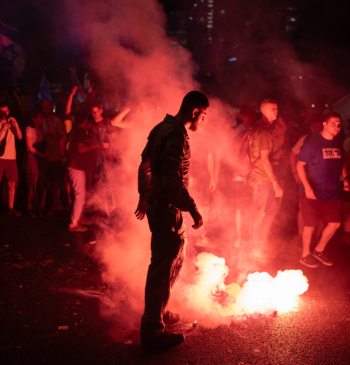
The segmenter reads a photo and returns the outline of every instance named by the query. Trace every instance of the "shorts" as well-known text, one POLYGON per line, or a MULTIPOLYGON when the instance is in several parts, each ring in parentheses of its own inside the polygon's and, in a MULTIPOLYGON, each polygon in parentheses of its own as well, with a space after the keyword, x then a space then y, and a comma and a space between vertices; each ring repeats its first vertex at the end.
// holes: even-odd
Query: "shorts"
POLYGON ((12 181, 17 182, 19 181, 17 164, 16 160, 14 160, 0 159, 0 181, 1 183, 2 179, 4 172, 8 181, 12 181))
POLYGON ((60 182, 63 177, 63 171, 62 160, 57 160, 55 161, 47 161, 47 179, 50 181, 55 181, 60 182))
POLYGON ((304 226, 309 227, 315 227, 320 218, 324 224, 329 223, 341 223, 341 200, 331 202, 318 199, 315 200, 306 198, 305 194, 300 194, 300 203, 302 215, 304 222, 304 226))

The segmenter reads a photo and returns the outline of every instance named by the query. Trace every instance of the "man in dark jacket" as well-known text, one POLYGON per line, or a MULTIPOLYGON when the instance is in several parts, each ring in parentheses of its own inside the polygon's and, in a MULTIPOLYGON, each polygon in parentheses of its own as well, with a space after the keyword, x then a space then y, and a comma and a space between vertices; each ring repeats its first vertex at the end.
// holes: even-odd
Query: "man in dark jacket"
POLYGON ((146 213, 152 235, 151 244, 152 257, 147 276, 145 295, 145 310, 141 322, 141 341, 144 346, 155 348, 164 348, 179 345, 184 339, 184 335, 168 331, 164 326, 178 322, 180 317, 166 310, 171 289, 177 281, 183 264, 187 239, 181 211, 189 211, 194 221, 193 229, 198 229, 203 225, 203 221, 194 201, 188 192, 190 159, 191 155, 189 139, 187 129, 196 131, 200 123, 204 120, 209 104, 208 99, 200 92, 192 91, 184 97, 180 110, 175 117, 167 115, 164 120, 152 129, 145 148, 142 153, 142 161, 139 168, 139 186, 140 200, 135 214, 138 219, 142 219, 146 213))

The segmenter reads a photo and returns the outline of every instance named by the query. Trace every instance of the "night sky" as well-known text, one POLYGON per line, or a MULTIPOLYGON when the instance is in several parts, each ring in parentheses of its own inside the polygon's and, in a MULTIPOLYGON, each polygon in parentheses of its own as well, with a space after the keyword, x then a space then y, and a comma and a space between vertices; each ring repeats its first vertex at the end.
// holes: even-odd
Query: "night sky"
MULTIPOLYGON (((317 0, 301 1, 266 0, 257 0, 249 1, 245 0, 231 1, 215 0, 217 6, 226 7, 228 14, 233 14, 229 22, 223 26, 229 42, 234 42, 243 29, 242 24, 248 20, 255 22, 259 34, 250 38, 251 48, 246 47, 250 54, 244 54, 245 63, 249 64, 258 72, 262 74, 267 71, 258 64, 259 55, 254 54, 254 44, 268 42, 275 37, 276 32, 284 29, 286 18, 285 8, 289 4, 296 4, 299 8, 300 22, 300 32, 294 36, 285 35, 283 43, 292 46, 297 57, 300 61, 322 70, 338 85, 345 90, 350 89, 350 73, 348 65, 350 58, 350 2, 346 1, 317 0)), ((39 85, 41 76, 45 68, 67 70, 74 65, 79 69, 83 69, 89 62, 89 56, 86 47, 69 36, 69 13, 74 10, 70 9, 68 5, 57 0, 46 1, 40 0, 2 0, 1 21, 10 26, 19 30, 27 56, 26 68, 24 72, 25 83, 32 97, 39 85)), ((175 26, 172 21, 173 13, 190 9, 195 1, 179 0, 163 0, 163 4, 169 20, 168 25, 168 31, 175 26)), ((201 68, 203 60, 203 48, 200 42, 194 45, 190 42, 186 45, 193 54, 194 58, 201 68)), ((236 86, 240 87, 245 81, 233 76, 245 70, 246 65, 238 65, 232 72, 233 83, 237 79, 236 86)), ((212 59, 218 55, 206 54, 206 62, 218 62, 212 59)), ((189 38, 196 30, 196 24, 189 28, 189 38)), ((220 83, 220 70, 216 70, 216 83, 220 83)), ((272 49, 271 59, 274 53, 279 54, 278 49, 272 49)), ((63 85, 64 90, 70 85, 63 85)))

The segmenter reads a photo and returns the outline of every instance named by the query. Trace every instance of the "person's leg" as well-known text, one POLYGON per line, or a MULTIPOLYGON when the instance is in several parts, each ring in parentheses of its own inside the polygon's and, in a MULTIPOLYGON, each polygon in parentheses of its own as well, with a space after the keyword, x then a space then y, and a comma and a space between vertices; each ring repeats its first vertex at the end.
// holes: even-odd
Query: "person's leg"
POLYGON ((171 220, 176 221, 172 213, 166 213, 161 216, 156 215, 154 206, 147 205, 147 215, 152 235, 151 244, 152 256, 147 275, 145 294, 145 310, 141 320, 141 336, 152 336, 156 331, 164 328, 162 317, 168 302, 171 289, 176 282, 180 274, 184 259, 186 239, 186 235, 184 231, 178 231, 175 223, 171 225, 171 220))
POLYGON ((77 226, 81 216, 85 202, 86 196, 86 175, 85 171, 73 169, 68 169, 68 174, 71 181, 74 194, 74 198, 71 215, 71 226, 77 226))
POLYGON ((316 246, 315 249, 317 252, 323 252, 327 244, 334 235, 337 230, 340 226, 342 224, 338 223, 328 223, 323 230, 320 240, 316 246))
POLYGON ((305 257, 309 255, 310 253, 310 249, 311 241, 313 233, 314 227, 308 227, 304 226, 302 234, 302 240, 303 248, 302 257, 305 257))
POLYGON ((12 210, 14 206, 15 195, 16 187, 16 182, 14 181, 8 181, 8 206, 10 210, 12 210))
POLYGON ((261 181, 254 178, 249 179, 249 183, 252 188, 252 200, 251 213, 253 226, 252 229, 252 242, 255 249, 260 242, 261 242, 262 238, 261 232, 262 224, 265 214, 266 203, 267 203, 269 192, 266 187, 261 181))
POLYGON ((264 243, 266 240, 270 231, 270 229, 275 218, 277 213, 278 207, 278 201, 276 197, 275 196, 275 191, 273 187, 273 184, 269 181, 265 181, 263 182, 264 190, 268 192, 267 199, 267 200, 265 204, 265 212, 264 219, 263 219, 260 231, 260 237, 261 243, 264 243))

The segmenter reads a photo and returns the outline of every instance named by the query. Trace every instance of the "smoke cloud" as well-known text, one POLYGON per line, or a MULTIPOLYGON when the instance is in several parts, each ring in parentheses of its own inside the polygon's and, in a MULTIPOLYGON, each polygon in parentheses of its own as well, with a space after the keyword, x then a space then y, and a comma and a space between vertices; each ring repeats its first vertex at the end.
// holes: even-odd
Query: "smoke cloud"
MULTIPOLYGON (((111 214, 110 220, 100 223, 95 255, 103 270, 102 278, 108 285, 114 306, 101 306, 101 315, 112 323, 112 334, 116 338, 138 328, 144 305, 144 290, 147 271, 150 260, 150 234, 146 219, 140 222, 133 216, 138 202, 137 181, 137 171, 149 131, 168 114, 176 114, 184 95, 191 90, 199 90, 200 86, 193 78, 194 63, 191 54, 165 34, 166 18, 157 0, 131 0, 119 1, 105 0, 98 3, 92 0, 65 0, 65 37, 85 48, 90 67, 97 73, 110 100, 120 104, 131 103, 133 110, 127 117, 133 124, 133 129, 120 131, 115 141, 120 159, 119 166, 108 166, 108 182, 100 186, 93 198, 93 203, 111 214), (111 197, 112 202, 106 207, 106 191, 111 197)), ((233 128, 236 124, 235 110, 224 101, 210 95, 210 109, 202 130, 190 135, 192 151, 190 190, 204 216, 205 228, 198 232, 192 231, 190 217, 185 214, 189 241, 186 265, 180 282, 172 295, 172 307, 197 317, 202 312, 203 325, 211 326, 229 322, 232 315, 257 312, 256 308, 244 310, 240 307, 250 285, 246 284, 242 290, 239 284, 224 285, 224 281, 229 274, 228 266, 236 265, 235 278, 238 283, 244 283, 254 268, 245 253, 239 254, 233 245, 236 232, 234 224, 234 211, 230 189, 220 188, 220 183, 228 186, 232 180, 232 150, 233 128), (215 252, 220 258, 209 253, 201 253, 204 249, 194 245, 206 240, 216 245, 215 252), (208 165, 220 166, 219 181, 211 181, 208 172, 208 165), (198 297, 203 300, 199 304, 198 297)), ((266 83, 258 80, 254 88, 266 91, 266 83)), ((291 49, 281 49, 281 57, 290 58, 291 49)), ((305 97, 302 92, 292 88, 301 100, 305 97)), ((245 98, 251 90, 242 88, 245 98)), ((276 310, 277 304, 268 306, 269 310, 276 310)), ((272 277, 264 277, 271 286, 272 277)), ((279 68, 279 72, 286 73, 286 68, 279 68)), ((252 276, 251 281, 260 280, 252 276)), ((252 92, 250 97, 258 96, 252 92)))

